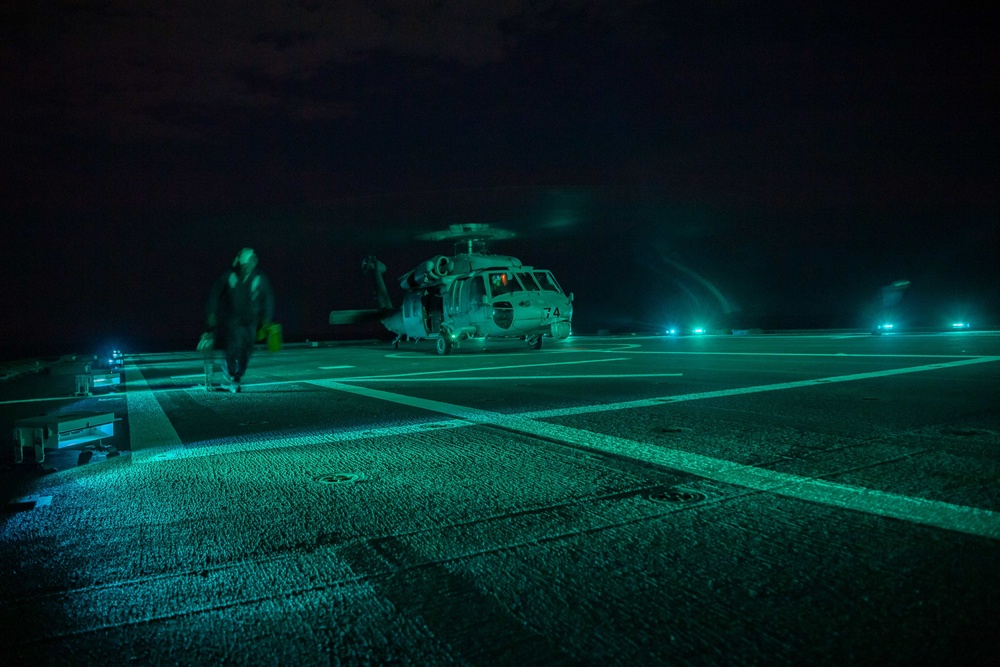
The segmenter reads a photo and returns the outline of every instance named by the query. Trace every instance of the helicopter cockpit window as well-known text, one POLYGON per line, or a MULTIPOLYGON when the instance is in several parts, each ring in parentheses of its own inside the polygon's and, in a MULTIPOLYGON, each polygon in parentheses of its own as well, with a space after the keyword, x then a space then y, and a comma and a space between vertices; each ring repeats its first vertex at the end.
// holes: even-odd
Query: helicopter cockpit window
POLYGON ((541 286, 542 290, 562 293, 562 291, 552 274, 546 271, 535 271, 533 274, 541 286))
POLYGON ((527 291, 540 291, 541 289, 537 282, 530 272, 521 272, 516 275, 527 291))
POLYGON ((496 272, 490 274, 489 278, 491 294, 494 297, 521 290, 521 288, 512 272, 496 272))

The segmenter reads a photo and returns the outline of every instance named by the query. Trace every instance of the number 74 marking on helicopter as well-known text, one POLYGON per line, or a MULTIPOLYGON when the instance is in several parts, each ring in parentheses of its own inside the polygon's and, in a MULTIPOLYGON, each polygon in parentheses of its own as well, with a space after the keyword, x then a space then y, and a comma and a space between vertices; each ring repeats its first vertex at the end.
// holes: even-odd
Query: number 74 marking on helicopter
POLYGON ((514 233, 484 224, 450 225, 448 230, 417 237, 426 240, 451 240, 455 242, 454 255, 438 255, 421 263, 398 279, 404 292, 402 308, 393 308, 384 280, 385 265, 372 254, 363 261, 362 269, 371 275, 375 284, 377 308, 364 310, 335 310, 330 313, 329 323, 333 325, 379 321, 395 335, 394 348, 405 337, 411 339, 437 338, 437 353, 448 355, 466 339, 482 338, 523 339, 530 349, 540 350, 544 336, 562 340, 570 335, 573 310, 573 294, 565 294, 550 271, 523 265, 517 257, 490 254, 487 250, 487 241, 512 237, 514 233))

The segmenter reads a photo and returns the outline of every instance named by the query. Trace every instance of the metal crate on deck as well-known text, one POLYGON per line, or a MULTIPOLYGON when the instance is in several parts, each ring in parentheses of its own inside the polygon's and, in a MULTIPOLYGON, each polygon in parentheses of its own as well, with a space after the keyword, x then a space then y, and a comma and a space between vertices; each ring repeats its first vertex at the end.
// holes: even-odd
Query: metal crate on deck
POLYGON ((22 463, 24 447, 33 447, 36 463, 42 463, 45 458, 45 449, 58 450, 75 447, 112 437, 114 433, 114 413, 79 413, 56 414, 17 420, 13 430, 13 436, 15 451, 15 462, 22 463))

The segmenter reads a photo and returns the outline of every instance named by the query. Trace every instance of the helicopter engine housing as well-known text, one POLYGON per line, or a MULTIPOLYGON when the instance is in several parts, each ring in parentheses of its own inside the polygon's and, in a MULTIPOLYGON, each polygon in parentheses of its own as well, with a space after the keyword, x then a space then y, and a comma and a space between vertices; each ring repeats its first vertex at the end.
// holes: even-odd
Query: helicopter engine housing
POLYGON ((443 255, 439 255, 423 262, 414 269, 403 276, 400 280, 400 286, 404 289, 418 289, 441 279, 453 270, 453 262, 451 258, 443 255))

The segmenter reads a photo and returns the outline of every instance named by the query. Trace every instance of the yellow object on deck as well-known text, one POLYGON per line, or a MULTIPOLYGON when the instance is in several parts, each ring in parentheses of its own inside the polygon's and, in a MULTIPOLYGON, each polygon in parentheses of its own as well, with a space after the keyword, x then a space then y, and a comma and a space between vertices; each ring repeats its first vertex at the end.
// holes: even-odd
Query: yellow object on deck
POLYGON ((282 349, 283 343, 283 339, 282 328, 280 324, 271 324, 262 327, 258 330, 257 337, 258 341, 266 341, 267 347, 270 352, 276 352, 282 349))

